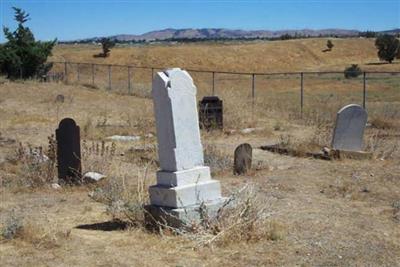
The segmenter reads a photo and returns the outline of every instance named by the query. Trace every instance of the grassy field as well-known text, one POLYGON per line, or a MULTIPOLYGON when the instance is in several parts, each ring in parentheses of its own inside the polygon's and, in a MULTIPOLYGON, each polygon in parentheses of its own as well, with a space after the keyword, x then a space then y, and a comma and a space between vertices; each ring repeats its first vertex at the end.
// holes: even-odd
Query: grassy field
MULTIPOLYGON (((342 71, 352 64, 358 64, 363 71, 400 71, 400 62, 396 61, 392 64, 379 63, 373 39, 333 39, 334 47, 331 51, 325 51, 327 39, 312 39, 264 42, 236 43, 220 44, 214 43, 175 45, 161 45, 114 48, 109 58, 94 58, 100 47, 92 45, 64 46, 57 47, 51 60, 60 61, 141 66, 177 67, 200 70, 267 73, 310 71, 342 71)), ((215 74, 214 93, 224 100, 227 116, 243 127, 253 124, 251 113, 255 112, 257 118, 265 114, 265 109, 283 110, 287 116, 300 116, 300 96, 301 78, 299 74, 287 75, 255 75, 254 86, 254 102, 252 96, 252 75, 215 74), (238 106, 247 116, 235 117, 234 113, 238 106)), ((332 118, 338 109, 348 103, 363 104, 363 75, 353 79, 345 79, 342 73, 304 74, 303 78, 304 92, 303 96, 305 116, 317 113, 326 113, 326 117, 332 118)), ((127 67, 111 66, 111 78, 109 82, 108 66, 95 65, 93 70, 91 64, 84 64, 78 65, 69 63, 67 79, 71 83, 77 83, 104 89, 111 85, 111 91, 123 94, 131 94, 142 97, 150 95, 152 74, 150 69, 132 68, 129 83, 127 67)), ((371 116, 385 116, 400 109, 400 74, 372 74, 367 75, 366 90, 366 105, 371 116)), ((213 93, 212 73, 190 72, 197 86, 199 98, 213 93)), ((54 71, 63 73, 65 64, 55 64, 54 71)))
POLYGON ((282 41, 232 42, 223 44, 219 43, 203 43, 168 45, 154 45, 113 48, 109 58, 96 58, 92 56, 101 52, 101 47, 92 45, 60 45, 56 47, 51 60, 62 61, 130 65, 162 67, 176 67, 192 69, 241 72, 283 72, 306 71, 342 71, 351 64, 359 64, 362 69, 368 71, 378 70, 383 71, 400 71, 399 62, 395 64, 382 64, 377 57, 377 51, 374 45, 374 39, 364 39, 360 38, 348 39, 332 39, 334 46, 332 51, 325 52, 327 39, 322 37, 315 39, 303 39, 282 41))
MULTIPOLYGON (((256 80, 259 90, 253 111, 247 87, 250 80, 242 77, 220 77, 216 92, 224 101, 224 132, 201 132, 207 162, 215 179, 221 180, 224 195, 228 196, 247 185, 253 188, 248 208, 252 211, 264 209, 263 218, 257 218, 250 227, 222 227, 217 239, 212 235, 199 231, 191 235, 174 235, 165 230, 162 234, 149 232, 143 228, 140 212, 133 212, 127 218, 121 203, 141 204, 147 200, 146 186, 154 183, 157 166, 155 131, 152 102, 147 93, 128 95, 105 90, 83 83, 41 83, 33 81, 0 81, 0 230, 0 262, 6 266, 202 266, 400 266, 400 119, 400 91, 398 78, 390 76, 368 79, 368 106, 369 118, 364 141, 365 150, 373 152, 373 158, 365 160, 346 159, 327 161, 298 156, 286 156, 257 149, 262 145, 279 143, 304 153, 330 144, 335 113, 339 108, 360 98, 360 80, 347 81, 340 77, 308 77, 305 81, 305 107, 303 119, 299 115, 298 79, 283 76, 256 80), (108 176, 103 184, 74 187, 64 186, 57 191, 49 185, 55 181, 53 166, 35 164, 27 155, 29 148, 42 147, 47 155, 48 140, 64 117, 74 117, 81 129, 84 171, 99 171, 108 176), (253 146, 253 170, 246 176, 234 176, 232 172, 233 152, 236 146, 246 142, 253 146), (112 135, 133 135, 142 137, 137 141, 112 143, 107 137, 112 135), (63 104, 55 100, 61 93, 64 97, 63 104), (96 151, 103 145, 108 148, 104 153, 96 151), (249 133, 242 132, 247 127, 255 128, 249 133), (126 229, 124 222, 136 222, 126 229), (123 222, 110 223, 113 218, 123 222)), ((397 71, 400 64, 378 64, 372 40, 357 39, 333 40, 335 46, 331 52, 322 52, 327 42, 323 38, 291 41, 239 44, 197 44, 166 46, 115 48, 108 59, 92 58, 98 49, 92 46, 63 46, 55 48, 54 59, 86 62, 178 66, 182 68, 209 68, 218 70, 259 71, 342 70, 351 63, 358 63, 364 69, 397 71)), ((193 77, 201 96, 211 86, 200 79, 193 77)), ((149 83, 142 88, 148 90, 149 83)))

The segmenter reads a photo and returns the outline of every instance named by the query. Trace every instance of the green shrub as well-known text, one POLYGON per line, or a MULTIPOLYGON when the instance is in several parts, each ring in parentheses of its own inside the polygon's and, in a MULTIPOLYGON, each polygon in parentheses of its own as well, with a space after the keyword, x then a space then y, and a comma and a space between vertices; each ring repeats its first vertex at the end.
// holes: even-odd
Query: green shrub
POLYGON ((108 38, 102 38, 100 42, 102 46, 103 54, 102 52, 103 57, 108 57, 111 50, 115 45, 115 42, 108 38))
POLYGON ((326 45, 329 51, 331 51, 334 46, 334 45, 331 40, 328 40, 326 45))
POLYGON ((357 64, 352 64, 351 66, 346 68, 344 71, 344 76, 346 79, 351 78, 355 78, 362 74, 362 71, 360 67, 359 68, 357 64))
POLYGON ((400 49, 400 42, 395 36, 386 34, 378 37, 375 42, 375 45, 378 50, 378 56, 380 60, 383 60, 392 63, 392 62, 398 53, 400 49))

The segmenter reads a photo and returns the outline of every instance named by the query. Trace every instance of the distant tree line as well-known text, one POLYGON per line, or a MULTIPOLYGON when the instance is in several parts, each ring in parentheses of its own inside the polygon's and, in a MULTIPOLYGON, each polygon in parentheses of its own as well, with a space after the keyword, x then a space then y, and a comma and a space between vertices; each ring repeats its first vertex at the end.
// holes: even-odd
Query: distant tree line
MULTIPOLYGON (((167 43, 171 42, 184 43, 211 42, 218 42, 241 41, 252 41, 263 40, 268 41, 287 40, 296 39, 319 38, 352 38, 356 37, 371 38, 375 38, 384 34, 378 32, 370 31, 364 31, 354 35, 324 34, 315 35, 305 34, 298 33, 292 34, 287 33, 280 36, 270 37, 262 37, 258 36, 254 37, 215 37, 211 36, 207 37, 175 37, 163 39, 157 39, 148 40, 144 39, 134 40, 119 40, 115 38, 108 38, 116 44, 134 44, 157 43, 167 43)), ((65 44, 86 44, 101 43, 103 39, 85 39, 87 40, 69 41, 59 42, 65 44)), ((400 37, 400 33, 393 36, 400 37)))

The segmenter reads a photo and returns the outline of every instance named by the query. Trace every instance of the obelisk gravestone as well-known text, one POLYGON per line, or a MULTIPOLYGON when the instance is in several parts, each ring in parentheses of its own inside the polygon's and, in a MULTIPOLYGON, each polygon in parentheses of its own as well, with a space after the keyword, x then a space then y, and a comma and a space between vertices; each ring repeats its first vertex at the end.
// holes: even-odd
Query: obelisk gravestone
POLYGON ((179 227, 195 220, 200 220, 201 216, 200 206, 205 207, 210 214, 220 207, 224 200, 221 196, 220 182, 211 179, 209 167, 204 166, 203 149, 200 138, 200 134, 196 101, 196 88, 190 75, 185 71, 178 69, 170 69, 164 72, 158 72, 154 78, 152 92, 155 112, 159 159, 161 170, 157 172, 157 184, 149 188, 150 200, 150 206, 146 207, 147 210, 155 220, 162 221, 170 225, 179 227))

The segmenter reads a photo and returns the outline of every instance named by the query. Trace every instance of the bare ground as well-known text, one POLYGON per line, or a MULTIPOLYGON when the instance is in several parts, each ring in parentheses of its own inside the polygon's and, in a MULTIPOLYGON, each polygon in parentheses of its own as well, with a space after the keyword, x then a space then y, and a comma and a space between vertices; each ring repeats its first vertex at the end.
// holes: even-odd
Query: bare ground
POLYGON ((263 191, 270 207, 271 219, 279 223, 282 238, 278 240, 261 240, 257 242, 232 243, 222 247, 193 249, 188 241, 182 237, 170 236, 162 236, 139 229, 120 231, 85 230, 75 228, 80 225, 106 222, 111 219, 105 215, 105 207, 91 200, 87 195, 89 190, 85 188, 65 189, 59 192, 48 190, 39 190, 31 192, 10 192, 3 188, 1 212, 3 217, 10 209, 16 209, 25 215, 27 220, 39 220, 51 235, 59 236, 47 245, 17 240, 1 243, 0 249, 1 261, 6 266, 69 266, 73 265, 96 266, 146 266, 163 264, 176 266, 265 265, 296 266, 398 266, 400 261, 400 232, 399 221, 395 219, 393 204, 400 196, 398 175, 393 175, 400 172, 399 167, 393 167, 388 173, 388 162, 343 161, 331 162, 309 159, 301 159, 273 154, 262 151, 256 151, 257 158, 267 161, 271 170, 258 170, 253 177, 235 177, 228 175, 216 178, 221 180, 226 192, 249 181, 256 183, 263 191))

